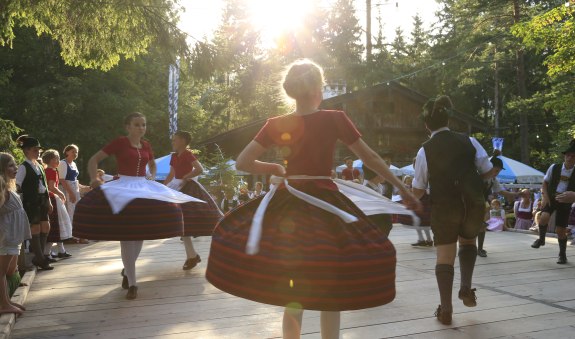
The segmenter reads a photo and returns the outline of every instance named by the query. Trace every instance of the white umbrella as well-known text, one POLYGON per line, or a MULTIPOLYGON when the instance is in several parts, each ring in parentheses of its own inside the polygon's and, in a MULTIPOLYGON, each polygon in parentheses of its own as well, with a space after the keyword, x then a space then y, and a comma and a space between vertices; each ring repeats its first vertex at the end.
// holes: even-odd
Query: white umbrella
POLYGON ((497 178, 500 183, 507 183, 530 184, 539 184, 543 182, 544 177, 544 173, 518 161, 508 158, 504 156, 498 156, 502 161, 505 169, 498 174, 497 178))
POLYGON ((404 173, 404 174, 412 176, 415 174, 415 170, 414 169, 413 164, 409 164, 411 165, 405 166, 399 169, 404 173))
MULTIPOLYGON (((358 169, 362 174, 363 172, 363 163, 361 159, 356 159, 358 160, 353 161, 353 168, 358 169)), ((399 176, 403 175, 403 173, 400 169, 395 166, 391 164, 389 167, 391 171, 395 176, 399 176)), ((341 173, 346 167, 346 166, 347 165, 343 164, 341 165, 336 167, 336 171, 337 173, 341 173)))

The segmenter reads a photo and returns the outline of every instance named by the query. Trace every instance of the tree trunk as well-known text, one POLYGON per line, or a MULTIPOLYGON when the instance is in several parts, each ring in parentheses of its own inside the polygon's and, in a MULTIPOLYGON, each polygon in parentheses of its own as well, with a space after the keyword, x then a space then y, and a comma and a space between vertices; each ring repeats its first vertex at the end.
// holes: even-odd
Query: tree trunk
MULTIPOLYGON (((521 162, 529 165, 529 141, 528 112, 524 111, 519 112, 520 138, 521 158, 521 162)), ((517 85, 518 89, 518 94, 521 99, 527 98, 524 52, 521 46, 519 45, 516 50, 517 85)), ((514 14, 514 23, 518 23, 521 17, 519 0, 513 0, 514 14)))

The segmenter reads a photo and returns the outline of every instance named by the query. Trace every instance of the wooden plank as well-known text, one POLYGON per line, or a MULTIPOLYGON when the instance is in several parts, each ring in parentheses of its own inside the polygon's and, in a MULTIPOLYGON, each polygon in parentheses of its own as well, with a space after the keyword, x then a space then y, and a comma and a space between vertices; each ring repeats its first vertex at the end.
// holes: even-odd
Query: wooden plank
MULTIPOLYGON (((281 338, 282 308, 249 301, 232 296, 214 288, 204 278, 210 237, 193 240, 204 262, 190 272, 181 271, 184 255, 183 245, 178 238, 146 242, 137 266, 139 298, 133 301, 124 300, 125 292, 121 287, 119 245, 115 242, 96 242, 86 246, 76 245, 68 246, 74 257, 57 263, 54 271, 40 273, 31 287, 27 301, 28 312, 17 321, 12 333, 14 338, 95 338, 153 338, 281 338)), ((556 244, 535 251, 529 247, 534 236, 518 233, 488 233, 489 258, 478 258, 475 281, 478 285, 478 308, 466 308, 457 300, 458 274, 457 266, 454 288, 454 325, 449 327, 439 324, 432 315, 439 301, 434 272, 436 251, 432 248, 414 248, 410 245, 415 239, 415 231, 395 227, 391 236, 398 252, 397 297, 392 303, 376 308, 342 313, 342 338, 423 337, 451 338, 534 337, 546 331, 565 335, 573 322, 574 313, 568 310, 575 304, 569 284, 573 274, 573 265, 555 265, 556 244)), ((319 338, 319 312, 305 311, 302 332, 304 338, 319 338)))

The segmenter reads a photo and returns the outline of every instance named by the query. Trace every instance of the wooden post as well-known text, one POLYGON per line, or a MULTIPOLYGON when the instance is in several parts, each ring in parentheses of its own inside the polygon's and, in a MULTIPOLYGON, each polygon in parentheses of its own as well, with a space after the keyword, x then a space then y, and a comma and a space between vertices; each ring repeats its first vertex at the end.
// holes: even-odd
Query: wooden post
POLYGON ((366 0, 366 57, 368 64, 371 60, 372 50, 372 43, 371 22, 371 0, 366 0))

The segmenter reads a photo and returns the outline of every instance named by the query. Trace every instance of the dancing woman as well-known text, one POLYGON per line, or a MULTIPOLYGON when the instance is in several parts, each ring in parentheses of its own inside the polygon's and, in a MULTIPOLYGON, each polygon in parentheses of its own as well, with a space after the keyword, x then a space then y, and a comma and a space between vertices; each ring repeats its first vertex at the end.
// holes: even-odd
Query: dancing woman
POLYGON ((339 338, 340 311, 360 309, 387 304, 395 297, 395 249, 387 237, 351 200, 341 193, 330 177, 337 140, 341 140, 368 166, 398 188, 409 206, 419 207, 418 201, 395 177, 381 158, 364 143, 360 134, 344 112, 318 109, 322 99, 323 76, 321 68, 312 62, 304 60, 293 64, 287 72, 283 84, 286 94, 296 100, 296 110, 292 114, 271 118, 239 156, 236 165, 239 170, 261 175, 271 174, 274 186, 267 194, 247 202, 224 216, 214 231, 206 275, 207 279, 217 288, 240 297, 264 303, 286 307, 283 320, 283 333, 285 338, 300 338, 303 309, 321 310, 322 338, 339 338), (281 165, 256 160, 273 146, 278 146, 287 169, 281 165))
POLYGON ((73 233, 76 237, 97 240, 119 240, 124 268, 122 272, 122 287, 128 290, 126 298, 133 299, 137 298, 136 273, 136 261, 142 248, 143 240, 169 238, 183 235, 183 212, 179 204, 202 201, 176 191, 152 180, 157 172, 151 144, 143 139, 146 132, 146 117, 140 113, 131 113, 125 119, 124 124, 128 135, 115 139, 91 157, 87 166, 91 180, 90 184, 94 189, 78 202, 75 212, 73 233), (99 162, 112 155, 117 158, 119 179, 104 184, 98 178, 97 171, 99 162), (146 164, 150 170, 150 176, 146 177, 146 164))

